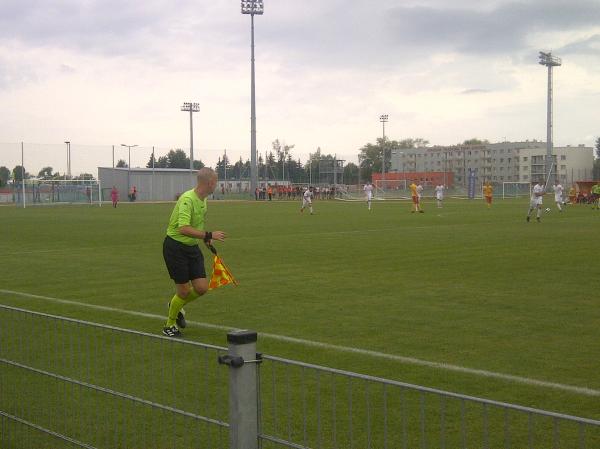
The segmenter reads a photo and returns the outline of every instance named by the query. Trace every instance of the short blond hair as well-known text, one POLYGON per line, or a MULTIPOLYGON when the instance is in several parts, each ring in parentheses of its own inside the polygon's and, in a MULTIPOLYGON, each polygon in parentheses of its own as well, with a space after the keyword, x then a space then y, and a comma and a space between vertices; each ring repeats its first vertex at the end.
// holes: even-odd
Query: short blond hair
POLYGON ((211 180, 216 180, 217 176, 217 174, 213 169, 206 167, 204 167, 199 170, 197 174, 197 180, 198 184, 208 184, 211 180))

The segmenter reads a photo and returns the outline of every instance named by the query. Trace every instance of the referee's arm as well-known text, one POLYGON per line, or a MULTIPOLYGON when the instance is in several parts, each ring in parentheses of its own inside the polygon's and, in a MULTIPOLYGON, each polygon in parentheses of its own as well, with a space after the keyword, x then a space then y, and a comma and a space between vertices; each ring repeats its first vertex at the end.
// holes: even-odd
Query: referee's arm
POLYGON ((204 240, 210 234, 209 239, 212 239, 220 241, 224 241, 226 236, 224 232, 220 231, 214 231, 210 232, 206 231, 200 231, 189 225, 185 225, 178 228, 178 231, 183 235, 193 238, 204 240))

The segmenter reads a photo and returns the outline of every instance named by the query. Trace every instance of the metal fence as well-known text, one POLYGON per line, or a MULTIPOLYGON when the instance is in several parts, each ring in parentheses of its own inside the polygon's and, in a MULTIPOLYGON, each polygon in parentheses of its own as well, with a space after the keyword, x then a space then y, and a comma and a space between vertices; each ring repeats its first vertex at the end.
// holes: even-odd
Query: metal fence
POLYGON ((256 332, 237 331, 228 333, 229 349, 147 334, 0 305, 0 448, 11 448, 237 448, 400 449, 512 448, 517 449, 600 448, 600 421, 582 418, 468 396, 256 353, 256 332))
POLYGON ((25 449, 60 448, 228 448, 227 399, 226 375, 215 361, 225 348, 164 337, 34 312, 0 305, 0 447, 25 449))

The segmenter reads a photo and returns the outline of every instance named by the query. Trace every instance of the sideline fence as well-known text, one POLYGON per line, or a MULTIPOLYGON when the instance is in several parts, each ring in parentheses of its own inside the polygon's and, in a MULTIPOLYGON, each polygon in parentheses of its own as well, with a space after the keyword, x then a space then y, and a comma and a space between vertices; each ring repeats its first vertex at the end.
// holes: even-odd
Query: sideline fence
POLYGON ((389 449, 521 448, 538 449, 572 448, 589 449, 600 447, 600 421, 524 407, 256 353, 256 332, 236 331, 228 333, 229 349, 148 334, 0 305, 0 447, 5 448, 211 448, 254 449, 258 448, 389 449))
POLYGON ((0 305, 0 404, 1 426, 0 447, 5 448, 157 448, 224 448, 228 446, 226 415, 227 387, 224 374, 215 361, 225 348, 179 340, 34 312, 0 305))

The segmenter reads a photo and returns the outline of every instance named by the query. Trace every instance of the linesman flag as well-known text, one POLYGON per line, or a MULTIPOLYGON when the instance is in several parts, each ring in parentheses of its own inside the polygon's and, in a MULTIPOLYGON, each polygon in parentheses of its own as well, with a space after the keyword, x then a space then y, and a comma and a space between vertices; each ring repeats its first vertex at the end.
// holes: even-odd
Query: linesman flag
POLYGON ((209 291, 231 283, 237 286, 238 284, 236 280, 233 276, 220 257, 217 253, 216 250, 212 244, 207 244, 208 247, 214 255, 213 260, 213 270, 209 284, 209 291))

